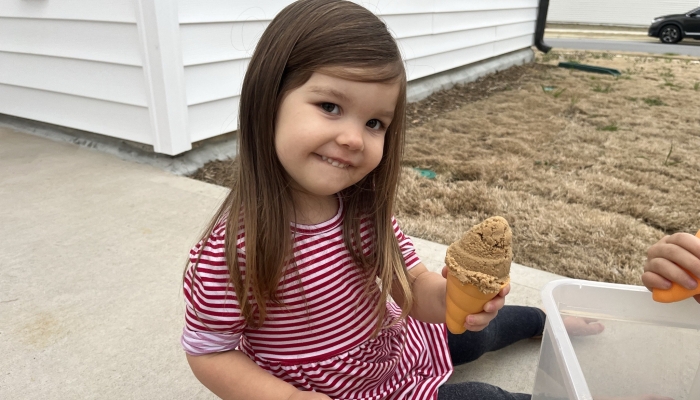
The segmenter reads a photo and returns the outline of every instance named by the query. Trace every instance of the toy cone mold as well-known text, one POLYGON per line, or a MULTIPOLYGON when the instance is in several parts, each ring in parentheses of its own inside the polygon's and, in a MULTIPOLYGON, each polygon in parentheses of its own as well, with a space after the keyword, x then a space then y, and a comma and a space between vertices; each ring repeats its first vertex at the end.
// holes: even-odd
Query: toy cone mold
POLYGON ((482 312, 485 304, 497 295, 502 288, 509 283, 509 275, 512 258, 512 233, 506 220, 501 217, 492 217, 473 227, 459 240, 453 243, 448 247, 445 261, 448 268, 446 306, 446 325, 453 334, 463 333, 466 329, 464 325, 468 315, 482 312))
MULTIPOLYGON (((653 300, 663 303, 670 303, 684 300, 696 295, 700 295, 700 279, 688 271, 684 270, 699 283, 695 290, 685 288, 677 283, 673 282, 670 289, 663 289, 653 288, 652 295, 653 300)), ((700 231, 697 231, 696 237, 700 238, 700 231)))

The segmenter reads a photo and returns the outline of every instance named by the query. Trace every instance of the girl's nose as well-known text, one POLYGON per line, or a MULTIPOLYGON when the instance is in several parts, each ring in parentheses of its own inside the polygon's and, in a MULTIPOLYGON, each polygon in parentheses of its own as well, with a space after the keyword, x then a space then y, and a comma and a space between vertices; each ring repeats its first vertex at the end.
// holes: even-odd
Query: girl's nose
POLYGON ((355 151, 362 151, 364 148, 364 140, 363 136, 365 128, 364 125, 358 127, 357 124, 350 124, 344 128, 341 133, 337 136, 336 140, 339 145, 346 147, 350 150, 355 151))

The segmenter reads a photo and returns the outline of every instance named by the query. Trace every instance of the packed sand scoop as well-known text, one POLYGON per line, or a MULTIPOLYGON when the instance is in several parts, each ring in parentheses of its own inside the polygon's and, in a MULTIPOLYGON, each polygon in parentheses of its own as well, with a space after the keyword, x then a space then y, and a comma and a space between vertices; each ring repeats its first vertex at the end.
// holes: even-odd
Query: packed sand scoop
POLYGON ((460 239, 448 247, 445 261, 448 268, 447 283, 446 314, 446 323, 449 330, 454 334, 461 334, 466 330, 464 323, 468 315, 481 312, 486 302, 494 298, 503 287, 509 283, 510 279, 509 275, 512 258, 512 233, 507 221, 503 218, 497 216, 488 219, 473 227, 460 239))

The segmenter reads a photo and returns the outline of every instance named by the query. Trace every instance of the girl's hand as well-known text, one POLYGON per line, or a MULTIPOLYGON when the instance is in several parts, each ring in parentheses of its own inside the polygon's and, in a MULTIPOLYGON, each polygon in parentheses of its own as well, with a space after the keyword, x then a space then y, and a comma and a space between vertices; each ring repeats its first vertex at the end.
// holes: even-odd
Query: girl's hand
MULTIPOLYGON (((666 236, 649 248, 642 278, 644 284, 650 291, 654 288, 667 289, 671 288, 671 282, 675 282, 688 289, 695 289, 698 282, 680 268, 680 266, 696 276, 700 276, 700 238, 687 233, 676 233, 670 236, 666 236)), ((695 299, 700 303, 700 295, 696 295, 695 299)))
MULTIPOLYGON (((498 294, 498 295, 484 305, 484 311, 477 314, 468 315, 465 322, 467 330, 476 332, 485 329, 492 320, 497 316, 498 312, 505 304, 505 298, 510 290, 510 284, 507 284, 498 294)), ((447 266, 444 266, 442 270, 442 276, 447 279, 447 266)))
POLYGON ((291 395, 287 400, 333 400, 326 395, 317 392, 301 391, 297 391, 291 395))

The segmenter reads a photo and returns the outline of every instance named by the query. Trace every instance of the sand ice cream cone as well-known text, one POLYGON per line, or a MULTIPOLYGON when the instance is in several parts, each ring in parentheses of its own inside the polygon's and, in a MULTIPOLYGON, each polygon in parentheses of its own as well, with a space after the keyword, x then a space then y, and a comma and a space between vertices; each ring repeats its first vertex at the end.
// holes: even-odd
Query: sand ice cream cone
POLYGON ((459 240, 448 247, 445 261, 448 267, 446 309, 446 323, 449 330, 455 334, 463 333, 466 329, 464 325, 467 315, 482 312, 485 304, 496 296, 501 289, 509 283, 510 264, 512 260, 512 233, 506 220, 501 217, 492 217, 473 227, 459 240))

